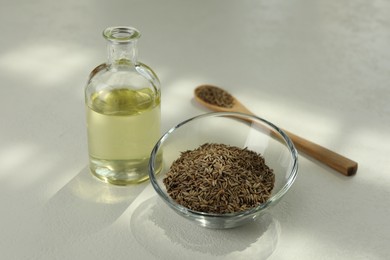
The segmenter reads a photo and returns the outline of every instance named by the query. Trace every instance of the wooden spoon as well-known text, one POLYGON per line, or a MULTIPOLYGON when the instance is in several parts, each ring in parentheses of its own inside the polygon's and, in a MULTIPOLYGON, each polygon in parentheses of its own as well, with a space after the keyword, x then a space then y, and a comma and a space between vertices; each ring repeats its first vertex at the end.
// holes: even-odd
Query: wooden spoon
MULTIPOLYGON (((321 146, 296 135, 288 131, 283 130, 290 138, 298 150, 313 158, 346 176, 352 176, 357 172, 358 164, 354 161, 347 158, 339 154, 321 146)), ((195 94, 195 100, 204 106, 214 111, 225 112, 239 112, 251 115, 255 115, 228 92, 218 87, 211 85, 201 85, 196 88, 194 92, 195 94)))

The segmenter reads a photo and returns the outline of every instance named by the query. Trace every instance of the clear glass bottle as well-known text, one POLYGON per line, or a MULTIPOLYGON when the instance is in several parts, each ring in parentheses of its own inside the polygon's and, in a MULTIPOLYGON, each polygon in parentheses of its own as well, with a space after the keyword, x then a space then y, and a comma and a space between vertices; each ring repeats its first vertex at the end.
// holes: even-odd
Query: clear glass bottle
POLYGON ((97 177, 106 182, 119 185, 138 183, 148 179, 148 163, 151 151, 161 134, 160 83, 158 78, 151 68, 137 61, 137 41, 140 36, 139 30, 129 27, 111 27, 104 30, 103 35, 107 41, 108 61, 95 68, 91 73, 85 89, 89 157, 90 171, 97 177))

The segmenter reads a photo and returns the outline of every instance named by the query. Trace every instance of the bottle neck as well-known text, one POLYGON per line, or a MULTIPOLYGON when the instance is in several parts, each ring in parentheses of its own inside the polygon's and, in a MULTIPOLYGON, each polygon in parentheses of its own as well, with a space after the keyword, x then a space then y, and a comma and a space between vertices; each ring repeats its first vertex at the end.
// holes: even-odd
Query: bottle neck
POLYGON ((108 55, 108 59, 107 63, 109 67, 120 65, 129 64, 135 65, 137 62, 137 42, 140 36, 139 30, 131 27, 109 27, 103 31, 104 38, 108 41, 107 45, 108 55))
POLYGON ((132 41, 130 42, 118 44, 110 42, 107 45, 108 57, 107 64, 110 66, 114 66, 119 64, 128 63, 133 64, 133 65, 137 63, 138 54, 137 49, 137 41, 132 41))

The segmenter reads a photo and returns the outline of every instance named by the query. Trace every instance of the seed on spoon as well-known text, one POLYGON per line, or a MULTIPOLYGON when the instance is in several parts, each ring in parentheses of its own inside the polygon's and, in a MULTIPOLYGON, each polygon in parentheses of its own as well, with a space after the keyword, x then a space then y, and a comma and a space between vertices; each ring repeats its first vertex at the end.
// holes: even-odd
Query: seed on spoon
POLYGON ((232 95, 231 95, 226 91, 217 87, 209 85, 199 86, 195 91, 195 95, 204 101, 204 102, 221 107, 230 108, 232 108, 234 104, 234 99, 232 95))

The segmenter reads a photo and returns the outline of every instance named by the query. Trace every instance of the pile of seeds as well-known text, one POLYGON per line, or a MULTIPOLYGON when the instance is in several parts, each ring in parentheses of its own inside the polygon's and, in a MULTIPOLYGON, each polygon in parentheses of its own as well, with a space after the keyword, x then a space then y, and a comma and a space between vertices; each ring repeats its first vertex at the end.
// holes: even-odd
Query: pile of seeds
POLYGON ((181 153, 180 157, 174 161, 163 181, 170 197, 180 204, 192 210, 211 213, 229 213, 247 210, 267 201, 270 197, 275 181, 274 171, 266 165, 263 157, 255 152, 250 150, 222 144, 206 143, 194 150, 189 150, 181 153))
POLYGON ((233 107, 234 103, 234 101, 233 96, 224 90, 214 86, 205 85, 205 86, 198 87, 195 91, 195 95, 197 96, 204 101, 210 104, 219 106, 220 107, 224 107, 229 108, 233 107))

